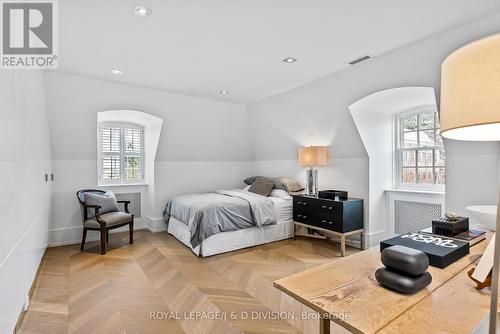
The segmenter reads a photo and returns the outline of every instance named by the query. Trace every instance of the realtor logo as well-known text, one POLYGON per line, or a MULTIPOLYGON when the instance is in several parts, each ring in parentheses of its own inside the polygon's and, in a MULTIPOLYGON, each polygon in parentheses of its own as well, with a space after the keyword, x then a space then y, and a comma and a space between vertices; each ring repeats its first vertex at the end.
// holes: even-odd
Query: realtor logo
POLYGON ((56 31, 55 0, 51 0, 23 2, 1 0, 1 5, 2 31, 1 36, 2 40, 1 57, 1 68, 16 69, 41 69, 56 68, 57 64, 56 45, 57 47, 56 31))

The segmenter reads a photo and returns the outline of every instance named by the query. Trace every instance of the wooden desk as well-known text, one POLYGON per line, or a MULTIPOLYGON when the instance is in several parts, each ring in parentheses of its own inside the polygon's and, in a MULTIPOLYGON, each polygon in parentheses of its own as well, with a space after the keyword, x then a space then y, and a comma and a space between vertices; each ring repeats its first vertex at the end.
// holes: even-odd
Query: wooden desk
POLYGON ((443 269, 428 267, 433 279, 427 288, 413 295, 402 295, 383 288, 375 281, 374 271, 381 266, 379 248, 375 247, 355 254, 334 262, 325 264, 275 281, 273 286, 321 314, 320 327, 320 333, 330 333, 330 320, 353 333, 395 333, 458 332, 469 332, 469 328, 475 328, 483 318, 487 316, 489 309, 489 295, 476 291, 467 277, 467 271, 483 252, 491 236, 491 232, 486 240, 472 246, 469 255, 443 269))

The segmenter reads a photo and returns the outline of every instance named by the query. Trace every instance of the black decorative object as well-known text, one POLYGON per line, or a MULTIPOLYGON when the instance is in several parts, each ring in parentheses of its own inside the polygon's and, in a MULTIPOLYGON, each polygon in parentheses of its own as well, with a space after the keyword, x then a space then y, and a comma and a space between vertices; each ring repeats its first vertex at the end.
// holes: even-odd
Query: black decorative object
POLYGON ((451 218, 447 217, 442 217, 438 219, 432 221, 432 233, 440 235, 452 237, 456 235, 469 230, 469 217, 457 217, 459 216, 451 218))
POLYGON ((335 200, 344 200, 348 199, 348 193, 347 191, 335 190, 321 190, 320 192, 319 190, 318 197, 321 198, 335 200))
POLYGON ((417 276, 425 272, 429 266, 429 261, 427 256, 421 251, 403 246, 396 245, 385 249, 381 254, 381 262, 391 270, 406 273, 413 276, 417 276))
POLYGON ((387 268, 380 268, 375 272, 375 276, 378 282, 383 286, 396 291, 406 294, 413 294, 421 290, 430 284, 432 280, 432 276, 427 272, 425 272, 417 277, 407 276, 391 271, 387 268))
POLYGON ((430 265, 439 268, 444 268, 450 264, 469 254, 469 243, 434 235, 423 234, 414 232, 398 236, 385 240, 380 243, 381 252, 386 248, 397 245, 401 245, 424 252, 428 257, 430 265))
POLYGON ((431 283, 433 277, 426 271, 429 265, 429 261, 427 257, 423 252, 403 246, 392 246, 383 250, 381 254, 381 261, 386 267, 379 268, 375 273, 375 277, 380 284, 385 287, 405 294, 412 294, 421 290, 431 283))

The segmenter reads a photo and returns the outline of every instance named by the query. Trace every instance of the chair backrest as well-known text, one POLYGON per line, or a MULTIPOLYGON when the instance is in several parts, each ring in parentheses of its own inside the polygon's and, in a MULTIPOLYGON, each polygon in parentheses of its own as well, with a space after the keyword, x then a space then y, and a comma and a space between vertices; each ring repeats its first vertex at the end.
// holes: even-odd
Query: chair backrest
POLYGON ((87 209, 85 206, 85 193, 89 193, 104 194, 106 191, 94 189, 86 189, 82 190, 79 190, 76 195, 81 207, 82 221, 83 222, 87 221, 87 216, 88 214, 87 209))

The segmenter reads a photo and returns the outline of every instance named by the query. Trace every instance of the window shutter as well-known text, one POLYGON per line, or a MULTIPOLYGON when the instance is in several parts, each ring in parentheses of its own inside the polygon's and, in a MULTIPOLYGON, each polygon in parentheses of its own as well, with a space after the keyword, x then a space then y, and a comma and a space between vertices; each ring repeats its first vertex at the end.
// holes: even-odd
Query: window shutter
POLYGON ((101 134, 102 150, 103 153, 111 153, 120 154, 120 128, 103 127, 101 130, 101 134))
POLYGON ((143 168, 142 163, 142 154, 143 150, 142 143, 143 134, 142 133, 142 129, 138 128, 123 128, 124 152, 124 180, 134 181, 141 180, 143 177, 142 172, 143 168))
POLYGON ((102 180, 111 181, 120 180, 121 166, 120 160, 121 140, 120 128, 110 127, 102 127, 101 130, 101 150, 102 154, 101 169, 101 176, 102 180))

